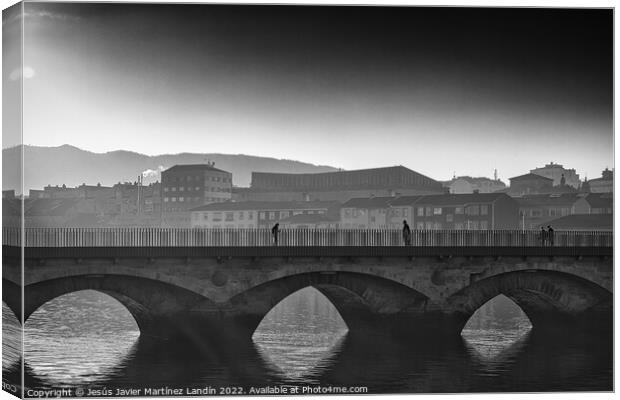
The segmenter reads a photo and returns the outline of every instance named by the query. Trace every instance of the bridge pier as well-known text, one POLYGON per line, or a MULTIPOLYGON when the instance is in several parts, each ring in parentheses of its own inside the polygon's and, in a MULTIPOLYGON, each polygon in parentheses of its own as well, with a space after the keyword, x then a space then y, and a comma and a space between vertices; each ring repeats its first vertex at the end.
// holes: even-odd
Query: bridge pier
POLYGON ((568 314, 552 312, 539 313, 532 317, 532 326, 533 331, 542 336, 578 337, 584 335, 590 335, 602 338, 613 332, 613 312, 610 305, 609 307, 603 306, 598 309, 593 309, 576 314, 568 314))

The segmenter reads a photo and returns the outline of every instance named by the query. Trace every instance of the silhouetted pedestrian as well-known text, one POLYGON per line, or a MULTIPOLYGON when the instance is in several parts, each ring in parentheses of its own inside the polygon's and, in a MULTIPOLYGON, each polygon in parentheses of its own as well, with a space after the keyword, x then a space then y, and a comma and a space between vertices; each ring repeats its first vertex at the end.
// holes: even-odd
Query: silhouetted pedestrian
POLYGON ((550 225, 546 227, 548 228, 547 235, 548 244, 551 246, 555 245, 554 244, 554 232, 553 228, 550 225))
POLYGON ((274 241, 274 245, 278 245, 279 224, 280 223, 276 223, 272 228, 272 230, 271 230, 274 241))
POLYGON ((404 220, 403 223, 403 233, 402 231, 403 236, 403 240, 406 246, 409 246, 411 242, 411 231, 409 225, 408 225, 406 220, 404 220))
POLYGON ((545 246, 547 241, 547 233, 544 228, 545 227, 541 227, 540 236, 541 246, 545 246))

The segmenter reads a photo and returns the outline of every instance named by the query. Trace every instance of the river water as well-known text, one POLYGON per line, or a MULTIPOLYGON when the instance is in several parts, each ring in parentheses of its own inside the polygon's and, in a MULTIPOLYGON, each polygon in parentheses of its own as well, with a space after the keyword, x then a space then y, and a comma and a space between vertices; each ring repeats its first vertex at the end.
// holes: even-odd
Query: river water
MULTIPOLYGON (((290 296, 270 311, 252 337, 252 344, 227 355, 200 342, 156 342, 142 337, 133 318, 121 304, 107 295, 91 290, 64 295, 44 305, 27 320, 24 341, 26 386, 30 388, 80 387, 114 394, 116 388, 195 388, 233 386, 247 392, 251 386, 281 385, 287 386, 367 386, 369 393, 432 393, 520 391, 611 391, 613 356, 610 342, 594 338, 548 337, 536 335, 524 313, 506 297, 498 296, 475 313, 463 332, 460 341, 453 343, 410 343, 396 342, 386 337, 362 337, 349 335, 346 325, 331 303, 314 288, 306 288, 290 296)), ((3 302, 3 374, 5 380, 18 375, 20 367, 19 323, 3 302)))

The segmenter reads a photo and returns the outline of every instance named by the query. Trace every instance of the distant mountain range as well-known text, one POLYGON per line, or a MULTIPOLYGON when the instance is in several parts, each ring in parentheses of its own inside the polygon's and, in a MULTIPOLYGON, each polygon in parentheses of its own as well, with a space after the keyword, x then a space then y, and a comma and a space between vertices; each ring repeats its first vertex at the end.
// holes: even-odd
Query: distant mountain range
MULTIPOLYGON (((58 185, 77 186, 83 183, 94 185, 98 183, 107 186, 120 182, 135 182, 139 174, 143 173, 145 185, 160 179, 160 172, 176 164, 193 164, 214 162, 216 167, 233 173, 233 185, 244 187, 250 186, 252 172, 309 173, 330 172, 338 169, 328 166, 321 166, 290 160, 254 156, 210 153, 183 153, 152 156, 121 150, 104 153, 94 153, 69 145, 64 145, 57 147, 43 147, 24 145, 25 193, 30 189, 40 189, 48 185, 58 185)), ((19 176, 12 172, 19 161, 20 146, 10 148, 3 149, 2 155, 3 179, 2 185, 3 190, 19 188, 19 176)))

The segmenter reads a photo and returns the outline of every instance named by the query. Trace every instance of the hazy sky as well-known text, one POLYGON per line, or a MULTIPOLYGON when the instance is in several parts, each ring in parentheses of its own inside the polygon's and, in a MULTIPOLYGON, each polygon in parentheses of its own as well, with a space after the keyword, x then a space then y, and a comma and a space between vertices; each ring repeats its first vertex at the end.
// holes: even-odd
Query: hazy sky
MULTIPOLYGON (((351 169, 401 164, 438 180, 457 175, 492 176, 495 167, 503 180, 555 161, 593 179, 613 164, 612 85, 612 11, 604 10, 483 9, 347 7, 84 4, 26 3, 24 90, 24 143, 51 147, 67 143, 96 152, 124 149, 150 154, 189 152, 239 153, 284 158, 351 169)), ((4 84, 17 84, 16 72, 4 70, 4 84)))

